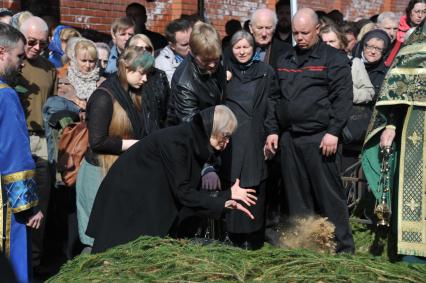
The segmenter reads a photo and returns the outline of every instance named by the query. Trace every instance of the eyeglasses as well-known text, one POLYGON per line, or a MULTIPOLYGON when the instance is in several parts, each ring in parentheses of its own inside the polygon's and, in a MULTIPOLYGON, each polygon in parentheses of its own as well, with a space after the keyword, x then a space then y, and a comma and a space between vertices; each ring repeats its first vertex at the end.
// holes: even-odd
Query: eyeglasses
POLYGON ((27 41, 27 45, 31 47, 33 47, 37 45, 38 44, 41 49, 43 49, 47 47, 48 43, 47 41, 37 40, 38 39, 29 38, 27 41))
POLYGON ((367 49, 365 50, 373 51, 373 50, 377 52, 382 53, 384 51, 383 48, 381 48, 374 46, 366 44, 363 46, 367 49))
POLYGON ((153 48, 149 46, 141 46, 141 47, 143 50, 148 52, 151 53, 153 52, 153 48))

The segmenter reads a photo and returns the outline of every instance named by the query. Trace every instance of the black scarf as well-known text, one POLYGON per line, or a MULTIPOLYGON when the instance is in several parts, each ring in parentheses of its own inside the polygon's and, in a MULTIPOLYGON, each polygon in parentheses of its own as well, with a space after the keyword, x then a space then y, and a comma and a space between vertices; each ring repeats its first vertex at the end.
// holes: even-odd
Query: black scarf
POLYGON ((143 136, 143 131, 141 119, 132 99, 131 98, 129 92, 130 91, 126 92, 121 85, 117 74, 110 76, 110 78, 101 86, 108 89, 126 113, 131 123, 133 130, 133 134, 135 139, 141 139, 143 136))
POLYGON ((191 122, 191 127, 192 127, 195 139, 194 148, 195 155, 200 159, 204 159, 208 158, 209 160, 213 158, 216 154, 215 150, 213 148, 210 144, 210 138, 213 130, 214 114, 215 106, 212 106, 205 109, 196 114, 191 122))

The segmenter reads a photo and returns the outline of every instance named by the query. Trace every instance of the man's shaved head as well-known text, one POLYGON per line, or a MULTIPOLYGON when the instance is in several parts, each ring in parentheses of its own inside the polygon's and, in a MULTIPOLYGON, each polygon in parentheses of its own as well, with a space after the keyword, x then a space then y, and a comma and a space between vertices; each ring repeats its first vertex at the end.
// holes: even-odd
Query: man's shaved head
POLYGON ((312 47, 317 43, 319 39, 318 35, 319 31, 319 22, 318 17, 315 12, 315 11, 309 8, 302 8, 295 14, 292 20, 292 30, 293 36, 298 48, 304 50, 310 49, 312 47))
POLYGON ((298 10, 294 16, 292 20, 292 23, 296 22, 294 21, 300 22, 306 25, 306 24, 316 26, 319 22, 318 16, 317 15, 313 9, 309 8, 303 8, 299 10, 298 10))
POLYGON ((20 28, 20 31, 25 35, 30 30, 35 30, 48 33, 48 26, 46 22, 41 18, 39 17, 33 16, 24 21, 20 28))

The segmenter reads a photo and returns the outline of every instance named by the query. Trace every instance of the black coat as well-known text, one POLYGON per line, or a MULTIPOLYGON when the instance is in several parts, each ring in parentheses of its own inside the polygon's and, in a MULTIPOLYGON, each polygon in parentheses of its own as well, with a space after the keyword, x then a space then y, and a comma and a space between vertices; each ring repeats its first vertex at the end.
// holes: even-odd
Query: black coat
POLYGON ((269 59, 266 63, 270 65, 275 69, 277 67, 278 59, 287 52, 292 49, 291 45, 285 42, 274 37, 273 37, 271 45, 271 52, 269 58, 269 59))
POLYGON ((88 225, 87 234, 94 238, 93 252, 101 252, 113 246, 125 243, 135 239, 140 235, 159 236, 165 236, 169 234, 173 225, 180 221, 179 214, 185 207, 190 208, 196 212, 219 218, 224 209, 224 202, 230 198, 230 191, 221 192, 215 199, 206 193, 197 190, 201 178, 200 174, 203 164, 208 160, 212 153, 209 141, 213 120, 213 109, 209 108, 197 115, 192 122, 173 127, 162 129, 143 139, 121 155, 111 168, 101 185, 96 197, 88 225))
POLYGON ((270 100, 275 96, 279 96, 280 92, 274 70, 266 63, 255 61, 250 66, 239 64, 232 56, 226 65, 232 74, 232 79, 228 82, 226 91, 227 95, 225 103, 236 115, 238 122, 238 126, 231 138, 230 144, 222 155, 221 177, 225 184, 229 185, 239 178, 241 187, 256 189, 257 203, 253 206, 247 207, 256 219, 251 220, 239 211, 231 211, 226 218, 228 232, 235 233, 251 233, 260 230, 264 224, 265 198, 266 193, 264 186, 261 186, 262 181, 266 179, 267 173, 263 150, 267 134, 265 124, 270 100))
POLYGON ((165 126, 167 114, 167 108, 168 100, 170 96, 170 89, 168 81, 165 72, 154 67, 148 74, 147 82, 143 85, 142 90, 142 104, 144 115, 148 125, 149 129, 146 129, 147 134, 149 134, 156 130, 166 127, 165 126))
POLYGON ((167 121, 168 125, 176 125, 182 122, 189 122, 195 114, 206 108, 220 104, 223 102, 225 95, 226 73, 221 63, 219 64, 218 69, 214 74, 210 75, 206 74, 202 74, 196 64, 193 56, 189 55, 185 59, 178 67, 173 75, 171 89, 171 97, 169 105, 167 121))
POLYGON ((292 49, 291 45, 273 36, 271 44, 268 46, 263 48, 263 49, 266 53, 263 62, 270 65, 271 66, 275 69, 277 65, 278 60, 282 55, 286 53, 290 50, 292 49))
POLYGON ((268 111, 268 102, 274 96, 279 96, 280 92, 274 70, 268 65, 262 62, 255 61, 249 67, 242 69, 243 67, 232 61, 227 63, 228 68, 232 74, 232 79, 228 82, 226 90, 227 95, 225 103, 236 115, 238 122, 238 127, 232 136, 230 144, 222 155, 222 175, 225 181, 234 182, 236 178, 240 178, 240 183, 242 187, 251 187, 258 186, 262 180, 266 179, 266 171, 263 150, 267 134, 265 126, 265 121, 268 111))

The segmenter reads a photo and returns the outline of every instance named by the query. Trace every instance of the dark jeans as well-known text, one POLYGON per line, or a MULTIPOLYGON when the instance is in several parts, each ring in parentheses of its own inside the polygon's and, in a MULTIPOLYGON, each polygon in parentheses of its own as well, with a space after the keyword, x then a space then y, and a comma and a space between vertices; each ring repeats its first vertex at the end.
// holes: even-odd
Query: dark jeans
POLYGON ((335 226, 335 238, 337 245, 336 252, 354 252, 354 243, 350 226, 347 204, 336 160, 336 155, 329 157, 322 156, 319 146, 321 140, 325 133, 321 133, 310 135, 297 136, 288 132, 284 132, 281 137, 280 145, 281 147, 282 175, 284 183, 286 198, 288 201, 287 206, 290 216, 305 216, 317 214, 328 218, 335 226))

